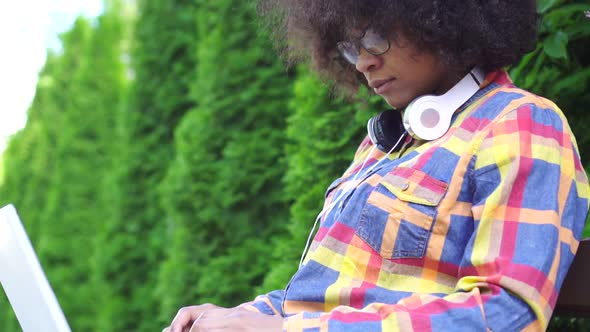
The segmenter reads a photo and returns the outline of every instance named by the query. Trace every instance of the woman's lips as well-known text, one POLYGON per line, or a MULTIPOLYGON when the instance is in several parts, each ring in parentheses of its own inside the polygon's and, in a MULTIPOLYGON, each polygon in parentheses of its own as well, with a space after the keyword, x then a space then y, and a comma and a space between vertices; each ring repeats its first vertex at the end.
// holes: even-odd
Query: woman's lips
POLYGON ((380 81, 372 82, 371 86, 372 86, 375 92, 375 93, 380 94, 384 93, 386 90, 390 88, 395 78, 391 78, 393 79, 384 80, 380 81))

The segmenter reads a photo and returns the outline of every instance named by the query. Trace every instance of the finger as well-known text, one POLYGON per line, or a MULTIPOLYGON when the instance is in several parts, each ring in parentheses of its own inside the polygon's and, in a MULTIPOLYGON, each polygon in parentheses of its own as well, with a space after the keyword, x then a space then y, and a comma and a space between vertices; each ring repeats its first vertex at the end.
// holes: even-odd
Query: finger
POLYGON ((170 332, 182 332, 184 327, 191 323, 197 318, 200 313, 195 305, 191 307, 184 307, 180 309, 177 313, 170 326, 170 332))
POLYGON ((167 327, 163 329, 162 332, 170 332, 170 327, 167 327))
POLYGON ((204 312, 208 310, 214 310, 220 307, 210 304, 204 304, 204 305, 185 307, 180 309, 174 319, 170 327, 170 332, 183 332, 185 328, 190 328, 193 322, 204 312))

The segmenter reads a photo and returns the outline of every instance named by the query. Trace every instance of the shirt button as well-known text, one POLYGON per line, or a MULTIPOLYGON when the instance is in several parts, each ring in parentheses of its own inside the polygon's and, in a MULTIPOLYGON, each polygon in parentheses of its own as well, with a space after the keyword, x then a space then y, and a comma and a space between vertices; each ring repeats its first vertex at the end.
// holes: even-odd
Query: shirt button
POLYGON ((409 183, 407 182, 405 182, 401 187, 402 191, 406 191, 409 187, 409 183))

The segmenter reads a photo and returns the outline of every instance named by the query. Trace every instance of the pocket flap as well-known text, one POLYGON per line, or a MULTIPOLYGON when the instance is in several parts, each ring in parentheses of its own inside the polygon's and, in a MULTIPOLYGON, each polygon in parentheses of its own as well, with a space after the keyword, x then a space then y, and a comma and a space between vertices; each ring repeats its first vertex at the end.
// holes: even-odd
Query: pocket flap
POLYGON ((393 171, 387 174, 380 183, 400 200, 431 206, 437 206, 444 196, 448 188, 448 184, 444 182, 431 177, 422 171, 406 167, 396 167, 393 171))
POLYGON ((325 200, 326 199, 334 189, 340 185, 344 180, 343 176, 333 181, 328 187, 324 195, 325 200))

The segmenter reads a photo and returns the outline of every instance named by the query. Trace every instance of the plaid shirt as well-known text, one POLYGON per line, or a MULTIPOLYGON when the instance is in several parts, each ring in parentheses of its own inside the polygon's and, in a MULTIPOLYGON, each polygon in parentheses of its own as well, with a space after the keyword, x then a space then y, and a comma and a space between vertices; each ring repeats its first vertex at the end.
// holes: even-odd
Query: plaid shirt
POLYGON ((456 113, 450 130, 440 139, 421 143, 408 139, 402 150, 386 158, 366 139, 361 143, 351 167, 328 188, 325 205, 339 199, 323 218, 306 259, 286 288, 259 297, 243 307, 285 317, 284 331, 535 331, 545 329, 556 302, 559 290, 577 249, 588 209, 588 180, 581 163, 575 139, 562 112, 550 101, 515 87, 504 70, 488 74, 480 90, 456 113))

